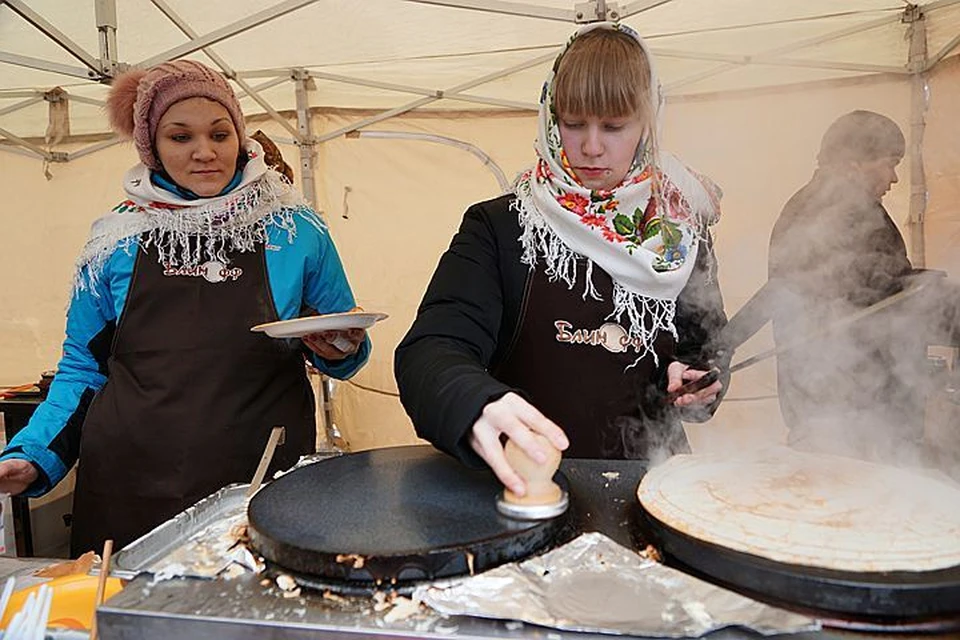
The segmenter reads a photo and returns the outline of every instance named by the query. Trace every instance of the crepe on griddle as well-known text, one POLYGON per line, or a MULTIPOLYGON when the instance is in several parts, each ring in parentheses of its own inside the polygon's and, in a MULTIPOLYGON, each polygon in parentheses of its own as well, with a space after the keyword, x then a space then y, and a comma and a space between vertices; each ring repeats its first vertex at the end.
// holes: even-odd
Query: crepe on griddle
POLYGON ((783 448, 756 451, 746 457, 711 455, 677 455, 647 473, 638 487, 638 497, 645 510, 659 522, 696 539, 784 563, 853 572, 926 571, 960 566, 960 486, 947 478, 833 455, 805 453, 783 448))

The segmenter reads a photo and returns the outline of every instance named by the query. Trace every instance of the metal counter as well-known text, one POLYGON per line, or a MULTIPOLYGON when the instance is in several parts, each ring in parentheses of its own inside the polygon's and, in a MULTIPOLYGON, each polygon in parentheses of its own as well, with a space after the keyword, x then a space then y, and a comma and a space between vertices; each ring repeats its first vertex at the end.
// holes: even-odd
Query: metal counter
MULTIPOLYGON (((370 597, 340 597, 305 591, 297 597, 287 598, 271 581, 263 585, 264 575, 246 574, 232 580, 173 579, 154 583, 151 576, 142 575, 97 610, 100 636, 103 640, 146 640, 174 638, 233 640, 257 639, 288 640, 307 638, 540 638, 551 640, 612 637, 607 635, 566 632, 517 622, 465 617, 446 617, 423 607, 412 616, 396 620, 390 608, 378 611, 370 597)), ((631 513, 636 501, 635 490, 646 468, 641 463, 622 461, 565 460, 561 468, 569 481, 572 504, 576 504, 575 520, 579 531, 600 531, 624 546, 636 548, 644 542, 632 539, 631 513)), ((826 630, 789 636, 798 639, 844 639, 891 638, 887 635, 826 630)), ((708 634, 710 639, 759 638, 764 636, 737 627, 708 634)))

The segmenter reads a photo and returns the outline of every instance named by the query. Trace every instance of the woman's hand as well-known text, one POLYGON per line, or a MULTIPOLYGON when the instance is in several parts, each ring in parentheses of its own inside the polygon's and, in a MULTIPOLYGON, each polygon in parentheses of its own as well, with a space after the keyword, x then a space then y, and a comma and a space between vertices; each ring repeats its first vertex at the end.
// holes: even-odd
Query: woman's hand
POLYGON ((37 469, 32 463, 22 459, 8 459, 0 462, 0 493, 5 493, 11 495, 18 495, 27 489, 39 476, 37 469))
MULTIPOLYGON (((666 389, 668 393, 675 391, 685 383, 699 379, 709 372, 693 369, 683 363, 675 361, 668 365, 667 372, 668 385, 666 389)), ((692 405, 706 405, 714 402, 723 387, 722 382, 718 381, 696 392, 682 395, 674 401, 674 406, 681 407, 692 405)))
POLYGON ((501 482, 517 496, 523 496, 527 490, 523 481, 507 461, 501 440, 501 434, 512 440, 531 458, 540 463, 545 462, 548 454, 535 443, 532 433, 538 433, 546 437, 554 447, 562 451, 570 445, 562 429, 516 393, 511 392, 485 406, 480 417, 473 425, 469 437, 470 446, 490 467, 501 482))
POLYGON ((362 329, 351 329, 347 330, 331 330, 307 335, 302 337, 304 344, 320 357, 329 360, 341 360, 356 353, 366 336, 366 331, 362 329))

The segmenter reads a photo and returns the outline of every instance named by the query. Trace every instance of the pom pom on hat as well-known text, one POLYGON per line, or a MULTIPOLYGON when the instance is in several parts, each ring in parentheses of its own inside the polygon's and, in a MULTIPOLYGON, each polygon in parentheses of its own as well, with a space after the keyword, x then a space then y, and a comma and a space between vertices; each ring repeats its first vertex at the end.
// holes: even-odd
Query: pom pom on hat
POLYGON ((111 127, 123 137, 132 139, 134 130, 134 107, 137 97, 138 84, 145 74, 145 70, 137 69, 125 72, 114 79, 107 100, 106 107, 111 127))
POLYGON ((218 102, 228 111, 239 139, 242 150, 245 139, 245 124, 238 100, 229 84, 221 74, 198 62, 190 60, 179 60, 160 64, 145 70, 135 70, 119 75, 114 81, 107 103, 107 108, 111 124, 118 133, 134 140, 141 161, 148 167, 156 170, 162 168, 155 151, 155 133, 160 119, 170 106, 179 101, 195 97, 202 97, 218 102))

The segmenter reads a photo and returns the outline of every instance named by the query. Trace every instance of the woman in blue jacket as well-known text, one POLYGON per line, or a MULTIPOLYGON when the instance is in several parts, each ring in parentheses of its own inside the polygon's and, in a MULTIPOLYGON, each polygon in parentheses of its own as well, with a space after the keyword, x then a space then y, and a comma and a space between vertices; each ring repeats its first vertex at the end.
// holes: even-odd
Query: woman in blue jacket
POLYGON ((219 74, 197 62, 182 60, 128 73, 116 79, 107 105, 113 128, 134 140, 141 162, 124 176, 125 200, 95 224, 79 259, 61 360, 47 399, 0 457, 0 491, 28 496, 43 495, 60 481, 79 458, 70 552, 99 549, 107 538, 121 547, 228 483, 250 481, 272 426, 286 426, 286 442, 275 455, 273 469, 289 467, 316 447, 315 404, 305 369, 305 356, 324 373, 340 379, 353 375, 367 359, 371 345, 363 331, 326 332, 297 340, 276 340, 249 330, 257 324, 311 314, 349 311, 356 305, 327 227, 281 175, 267 168, 260 145, 245 137, 243 115, 231 87, 219 74))

